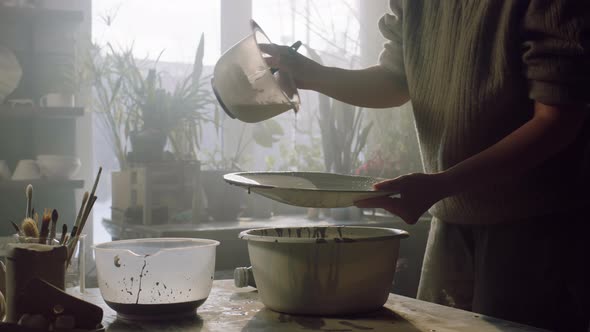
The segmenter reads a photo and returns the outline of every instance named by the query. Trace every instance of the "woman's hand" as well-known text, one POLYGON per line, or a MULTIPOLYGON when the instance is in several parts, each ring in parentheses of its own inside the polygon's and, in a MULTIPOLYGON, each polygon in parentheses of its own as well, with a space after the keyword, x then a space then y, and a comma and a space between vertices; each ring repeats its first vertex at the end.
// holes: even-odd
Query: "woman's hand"
POLYGON ((293 79, 298 89, 310 89, 309 82, 313 81, 313 75, 317 73, 322 67, 320 64, 304 56, 288 46, 272 44, 259 44, 260 50, 264 53, 268 55, 265 59, 269 67, 278 69, 281 72, 288 73, 293 79))
POLYGON ((432 174, 414 173, 383 181, 374 185, 375 189, 380 190, 395 191, 399 192, 399 197, 379 197, 355 202, 355 206, 362 208, 382 208, 393 214, 397 215, 409 224, 415 224, 422 215, 433 205, 446 196, 448 187, 445 183, 446 181, 444 173, 432 174))

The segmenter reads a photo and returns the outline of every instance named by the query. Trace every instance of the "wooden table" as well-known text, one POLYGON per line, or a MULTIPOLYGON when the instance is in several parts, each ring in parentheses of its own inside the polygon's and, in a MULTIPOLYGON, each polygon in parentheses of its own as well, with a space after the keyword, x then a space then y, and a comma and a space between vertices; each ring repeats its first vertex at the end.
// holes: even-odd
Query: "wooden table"
POLYGON ((266 308, 258 299, 257 291, 253 288, 245 288, 241 289, 234 287, 232 280, 214 281, 212 292, 206 302, 198 309, 196 317, 183 321, 155 322, 128 322, 117 318, 116 313, 105 304, 98 289, 87 289, 85 294, 76 294, 86 300, 101 306, 104 311, 103 324, 108 332, 151 331, 166 331, 173 332, 196 331, 222 332, 245 331, 267 332, 278 331, 288 331, 375 332, 383 331, 394 332, 464 332, 500 332, 529 332, 542 330, 466 311, 451 308, 397 295, 391 294, 386 304, 381 310, 374 313, 351 317, 325 317, 295 316, 274 312, 266 308))

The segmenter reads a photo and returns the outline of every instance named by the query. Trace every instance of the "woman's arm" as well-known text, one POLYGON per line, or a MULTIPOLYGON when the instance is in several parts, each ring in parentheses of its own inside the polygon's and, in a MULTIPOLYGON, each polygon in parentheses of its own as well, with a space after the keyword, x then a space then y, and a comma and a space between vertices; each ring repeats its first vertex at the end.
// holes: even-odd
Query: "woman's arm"
POLYGON ((400 106, 409 101, 409 95, 405 82, 399 79, 389 70, 379 65, 357 70, 353 70, 324 66, 294 51, 286 46, 271 44, 260 44, 261 51, 271 56, 267 60, 269 66, 290 73, 294 80, 297 88, 302 89, 314 90, 321 93, 346 103, 362 107, 375 108, 383 108, 400 106))
POLYGON ((507 176, 517 175, 529 171, 562 150, 574 141, 587 117, 587 112, 583 107, 567 106, 551 106, 536 102, 533 118, 516 130, 492 146, 444 171, 436 174, 424 174, 418 173, 403 176, 377 184, 375 188, 399 191, 400 197, 391 198, 387 197, 357 202, 357 206, 383 208, 394 214, 398 215, 408 223, 413 223, 435 203, 443 198, 500 181, 507 176))
POLYGON ((314 90, 346 103, 362 107, 373 108, 380 108, 397 107, 402 105, 410 100, 406 85, 398 82, 391 72, 383 67, 378 65, 358 70, 349 70, 332 67, 323 67, 319 70, 312 73, 305 84, 309 89, 314 90))

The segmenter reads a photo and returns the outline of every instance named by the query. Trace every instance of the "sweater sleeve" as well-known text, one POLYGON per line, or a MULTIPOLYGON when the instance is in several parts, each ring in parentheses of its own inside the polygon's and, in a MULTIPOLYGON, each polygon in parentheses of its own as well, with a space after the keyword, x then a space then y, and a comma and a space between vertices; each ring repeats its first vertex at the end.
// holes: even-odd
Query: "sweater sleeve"
POLYGON ((401 4, 399 0, 390 0, 390 6, 393 13, 386 13, 379 21, 379 28, 382 34, 387 40, 379 56, 379 64, 392 72, 398 79, 401 83, 406 84, 406 79, 403 55, 402 14, 401 4))
POLYGON ((525 14, 523 26, 524 30, 523 57, 524 69, 526 77, 529 81, 529 98, 547 104, 590 104, 590 54, 589 35, 590 13, 586 1, 576 0, 531 0, 525 14))

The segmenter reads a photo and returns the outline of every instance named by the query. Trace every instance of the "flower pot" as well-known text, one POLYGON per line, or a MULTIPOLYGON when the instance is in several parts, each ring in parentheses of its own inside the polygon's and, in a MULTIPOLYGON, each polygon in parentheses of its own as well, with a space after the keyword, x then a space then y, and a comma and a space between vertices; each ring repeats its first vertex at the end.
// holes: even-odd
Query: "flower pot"
POLYGON ((143 131, 130 133, 130 139, 132 147, 132 151, 130 154, 130 160, 137 162, 150 162, 161 161, 163 158, 163 153, 167 140, 167 134, 161 131, 154 130, 152 131, 143 131))

